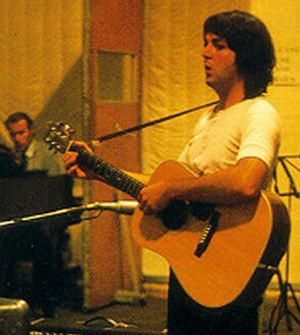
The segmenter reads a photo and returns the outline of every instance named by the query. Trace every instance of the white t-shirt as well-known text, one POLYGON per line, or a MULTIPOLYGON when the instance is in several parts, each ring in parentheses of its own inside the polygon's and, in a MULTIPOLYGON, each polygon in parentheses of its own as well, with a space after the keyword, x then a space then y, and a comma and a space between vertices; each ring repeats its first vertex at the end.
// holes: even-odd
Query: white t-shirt
POLYGON ((202 115, 195 127, 193 135, 180 156, 179 161, 188 165, 193 171, 199 175, 210 174, 227 168, 234 165, 241 159, 247 157, 255 157, 261 159, 269 168, 269 177, 266 184, 268 184, 272 177, 272 173, 275 165, 280 143, 280 118, 276 110, 262 97, 245 100, 227 109, 218 111, 210 110, 202 115))

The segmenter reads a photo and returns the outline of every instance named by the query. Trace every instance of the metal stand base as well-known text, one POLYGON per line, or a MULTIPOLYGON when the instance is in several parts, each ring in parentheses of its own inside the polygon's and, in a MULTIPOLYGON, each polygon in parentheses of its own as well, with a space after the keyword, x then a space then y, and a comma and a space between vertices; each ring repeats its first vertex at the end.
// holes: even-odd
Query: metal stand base
POLYGON ((277 274, 279 279, 280 291, 281 292, 277 303, 271 314, 271 317, 269 325, 269 335, 276 335, 278 330, 279 325, 283 318, 285 318, 287 328, 289 332, 293 331, 292 319, 300 326, 300 319, 288 308, 289 293, 290 291, 290 296, 296 307, 296 309, 300 317, 300 306, 298 302, 293 288, 291 284, 287 282, 283 283, 280 272, 278 270, 277 274), (275 316, 277 312, 277 319, 275 322, 275 316))

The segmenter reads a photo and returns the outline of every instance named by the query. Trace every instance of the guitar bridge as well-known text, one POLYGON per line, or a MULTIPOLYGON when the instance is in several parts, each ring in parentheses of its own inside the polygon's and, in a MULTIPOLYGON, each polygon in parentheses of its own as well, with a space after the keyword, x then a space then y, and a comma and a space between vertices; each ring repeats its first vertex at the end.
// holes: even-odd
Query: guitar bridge
POLYGON ((278 267, 276 267, 274 266, 261 263, 259 263, 257 267, 257 268, 265 270, 272 272, 276 272, 278 271, 278 267))
POLYGON ((215 211, 212 215, 209 221, 206 225, 201 235, 200 240, 197 246, 196 250, 194 254, 199 258, 204 253, 208 246, 212 238, 218 227, 219 219, 221 214, 219 212, 215 211))

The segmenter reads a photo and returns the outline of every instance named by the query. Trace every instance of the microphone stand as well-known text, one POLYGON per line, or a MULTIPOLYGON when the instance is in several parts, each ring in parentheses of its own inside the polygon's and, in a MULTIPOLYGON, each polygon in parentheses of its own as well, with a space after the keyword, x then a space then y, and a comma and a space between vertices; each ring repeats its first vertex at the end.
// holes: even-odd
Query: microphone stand
POLYGON ((76 224, 81 222, 84 220, 89 220, 98 217, 104 210, 113 211, 119 214, 123 214, 132 215, 138 204, 136 201, 127 201, 123 200, 121 201, 111 202, 107 202, 99 203, 97 202, 85 205, 72 207, 44 213, 40 214, 36 214, 28 216, 21 218, 16 218, 0 222, 0 228, 6 228, 38 224, 48 223, 53 219, 60 220, 58 219, 68 220, 66 224, 71 225, 76 224), (98 211, 95 215, 84 218, 80 216, 86 211, 98 211))
MULTIPOLYGON (((289 245, 286 254, 286 262, 285 277, 285 281, 283 281, 279 270, 277 273, 279 280, 280 295, 277 304, 271 313, 271 317, 269 325, 269 335, 277 334, 278 327, 280 322, 283 317, 285 317, 288 331, 290 332, 293 330, 292 323, 292 318, 300 326, 300 319, 289 309, 288 304, 288 296, 289 290, 297 311, 300 316, 300 306, 297 300, 294 290, 292 286, 289 282, 289 272, 290 258, 289 245), (273 329, 272 328, 272 324, 274 320, 275 314, 278 309, 278 318, 273 329)), ((289 186, 289 192, 284 192, 280 191, 280 189, 277 177, 277 173, 276 170, 274 174, 275 184, 275 191, 279 196, 288 196, 288 207, 289 213, 291 213, 292 197, 299 198, 300 194, 297 189, 297 186, 295 182, 289 167, 293 168, 300 173, 300 169, 290 160, 295 159, 299 159, 300 155, 288 155, 286 156, 281 156, 277 159, 282 168, 283 172, 286 176, 288 180, 289 186)))

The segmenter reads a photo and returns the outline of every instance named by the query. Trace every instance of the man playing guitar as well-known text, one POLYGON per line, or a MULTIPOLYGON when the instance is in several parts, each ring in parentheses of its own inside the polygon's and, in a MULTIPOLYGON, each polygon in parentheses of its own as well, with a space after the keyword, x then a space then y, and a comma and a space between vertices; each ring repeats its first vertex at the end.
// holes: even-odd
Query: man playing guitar
MULTIPOLYGON (((204 25, 204 47, 203 54, 206 82, 219 96, 219 103, 211 110, 205 112, 197 123, 192 137, 179 158, 179 162, 188 166, 195 175, 179 178, 155 181, 141 189, 138 198, 140 211, 147 216, 156 216, 174 200, 189 202, 209 203, 219 206, 238 206, 252 202, 260 196, 261 192, 269 187, 280 143, 280 119, 277 112, 263 96, 273 79, 272 72, 275 65, 274 49, 268 30, 260 20, 248 13, 240 11, 233 11, 219 13, 208 18, 204 25)), ((171 271, 168 301, 168 331, 169 335, 180 334, 208 334, 249 335, 258 334, 258 309, 262 298, 257 298, 250 304, 238 303, 228 308, 208 308, 199 304, 187 295, 173 272, 171 271)), ((77 177, 101 179, 94 173, 80 166, 77 161, 77 153, 67 152, 64 156, 65 165, 69 175, 77 177)), ((147 183, 148 179, 144 177, 143 182, 147 183)), ((84 143, 78 145, 88 148, 84 143)), ((213 291, 209 294, 214 295, 213 291)))

